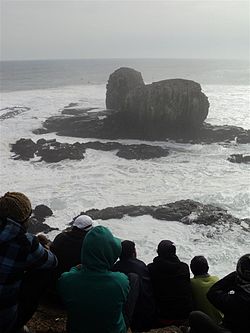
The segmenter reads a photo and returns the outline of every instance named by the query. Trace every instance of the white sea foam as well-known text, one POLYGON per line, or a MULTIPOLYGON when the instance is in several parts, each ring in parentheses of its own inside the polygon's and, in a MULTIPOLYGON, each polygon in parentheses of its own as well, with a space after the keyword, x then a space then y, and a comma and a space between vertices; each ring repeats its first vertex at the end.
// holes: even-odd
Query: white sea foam
MULTIPOLYGON (((30 197, 34 206, 41 203, 47 204, 54 212, 54 216, 48 219, 48 223, 61 229, 76 215, 82 211, 92 208, 102 208, 124 204, 147 204, 157 205, 187 198, 217 205, 227 209, 234 215, 241 218, 250 216, 249 164, 232 164, 226 160, 229 155, 235 153, 249 154, 250 145, 220 144, 202 145, 179 144, 168 142, 151 142, 170 148, 170 156, 146 161, 135 161, 118 158, 114 152, 106 152, 87 149, 84 161, 66 160, 52 165, 35 161, 14 161, 11 157, 9 145, 22 137, 38 140, 40 137, 55 138, 53 133, 37 136, 32 133, 33 129, 40 127, 42 122, 49 116, 58 114, 61 109, 70 102, 78 102, 85 106, 104 107, 105 93, 105 85, 88 85, 52 89, 10 92, 2 93, 1 108, 16 106, 26 106, 32 109, 12 118, 1 121, 1 143, 0 147, 1 165, 0 171, 1 191, 23 191, 30 197)), ((148 215, 135 218, 125 217, 121 220, 98 221, 102 224, 109 226, 119 237, 136 240, 139 256, 148 262, 152 260, 158 242, 165 237, 176 242, 180 257, 188 262, 194 254, 203 254, 207 255, 215 273, 221 276, 233 269, 237 258, 242 254, 250 251, 249 232, 238 226, 209 226, 186 225, 176 222, 157 221, 148 215)), ((211 86, 207 85, 202 88, 209 98, 211 106, 207 121, 216 124, 227 124, 250 128, 248 92, 249 86, 211 86)), ((90 139, 58 137, 58 141, 72 143, 76 141, 85 142, 90 139)), ((120 142, 130 143, 139 142, 135 140, 120 140, 120 142)))

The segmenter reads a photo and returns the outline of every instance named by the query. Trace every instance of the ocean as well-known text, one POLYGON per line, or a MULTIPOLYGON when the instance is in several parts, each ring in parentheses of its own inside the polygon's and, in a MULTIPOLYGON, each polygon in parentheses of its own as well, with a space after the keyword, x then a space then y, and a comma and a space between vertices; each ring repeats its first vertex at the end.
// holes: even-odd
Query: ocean
MULTIPOLYGON (((87 149, 84 161, 67 160, 52 164, 34 161, 16 161, 12 159, 9 145, 22 137, 37 140, 42 137, 47 138, 55 138, 56 134, 34 135, 31 130, 41 127, 42 122, 50 116, 59 114, 63 107, 72 102, 76 102, 83 106, 105 108, 106 83, 110 74, 119 67, 131 67, 141 72, 146 83, 171 78, 184 78, 194 80, 200 83, 203 91, 209 98, 210 106, 207 122, 216 125, 234 125, 250 129, 250 70, 249 62, 236 60, 134 59, 87 59, 81 60, 13 61, 0 63, 1 94, 0 109, 0 172, 1 194, 7 191, 20 191, 25 193, 31 200, 34 207, 42 203, 48 205, 55 214, 47 219, 47 223, 62 230, 77 214, 87 209, 129 204, 158 205, 184 199, 190 199, 219 206, 226 209, 237 218, 250 218, 250 189, 249 164, 234 164, 227 161, 228 155, 236 153, 250 154, 250 144, 238 144, 234 143, 205 145, 199 144, 183 144, 172 142, 152 142, 170 149, 170 156, 144 161, 125 160, 116 156, 114 152, 106 152, 87 149), (14 107, 26 107, 23 112, 9 117, 3 117, 14 107)), ((194 255, 205 255, 209 260, 211 273, 221 277, 233 270, 239 256, 250 252, 250 230, 245 226, 218 225, 214 226, 192 225, 185 225, 175 221, 160 221, 149 216, 125 217, 119 220, 96 221, 110 228, 117 237, 136 241, 138 257, 148 263, 155 257, 158 242, 163 239, 170 239, 175 242, 180 259, 188 263, 194 255)), ((95 140, 64 137, 56 137, 59 142, 85 142, 95 140)), ((139 143, 139 140, 118 140, 123 143, 139 143)), ((48 234, 51 239, 56 235, 55 231, 48 234)))

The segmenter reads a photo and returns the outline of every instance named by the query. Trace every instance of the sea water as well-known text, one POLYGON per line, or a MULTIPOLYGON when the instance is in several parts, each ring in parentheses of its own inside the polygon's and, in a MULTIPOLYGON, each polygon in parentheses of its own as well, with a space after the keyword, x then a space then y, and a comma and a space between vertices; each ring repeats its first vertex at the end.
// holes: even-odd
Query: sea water
MULTIPOLYGON (((31 131, 41 126, 42 122, 50 116, 59 114, 65 105, 74 102, 86 107, 105 107, 106 82, 110 73, 121 66, 132 67, 142 72, 145 82, 178 77, 195 80, 201 84, 203 92, 208 96, 210 104, 209 114, 206 121, 216 125, 234 125, 250 129, 249 94, 250 90, 249 73, 249 63, 240 61, 141 59, 127 60, 118 59, 100 60, 1 62, 1 95, 0 116, 8 113, 11 107, 17 106, 30 108, 12 117, 0 120, 1 132, 0 156, 1 160, 0 169, 1 195, 7 191, 22 191, 31 199, 33 206, 43 203, 52 208, 54 214, 45 222, 61 230, 80 212, 92 208, 101 208, 120 205, 157 205, 184 199, 191 199, 220 206, 238 218, 250 218, 250 189, 249 164, 233 164, 226 160, 228 156, 235 153, 250 154, 250 145, 233 143, 204 145, 178 144, 174 142, 147 142, 148 144, 159 145, 170 148, 169 156, 145 161, 125 160, 116 156, 114 151, 106 152, 87 149, 84 160, 78 161, 66 160, 51 164, 35 160, 29 161, 17 161, 12 159, 9 145, 22 137, 37 140, 43 137, 47 139, 56 137, 55 132, 44 135, 34 135, 31 131)), ((131 217, 127 216, 120 220, 116 219, 96 221, 110 228, 117 237, 136 241, 138 257, 149 263, 156 254, 157 245, 161 239, 170 239, 176 243, 177 253, 182 260, 188 263, 194 255, 204 254, 210 262, 211 272, 221 277, 234 269, 236 261, 242 254, 250 252, 250 232, 246 225, 187 225, 174 221, 159 221, 149 216, 131 217)), ((60 137, 56 139, 61 142, 86 142, 95 139, 60 137)), ((136 140, 117 140, 126 144, 143 142, 136 140)), ((53 238, 57 232, 51 232, 48 237, 53 238)))

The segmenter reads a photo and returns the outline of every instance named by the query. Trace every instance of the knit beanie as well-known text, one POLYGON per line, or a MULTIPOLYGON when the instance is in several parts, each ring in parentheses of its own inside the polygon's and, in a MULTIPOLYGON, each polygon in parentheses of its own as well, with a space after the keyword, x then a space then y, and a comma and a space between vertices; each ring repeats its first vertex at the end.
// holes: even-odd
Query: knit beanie
POLYGON ((190 266, 191 270, 194 275, 194 276, 207 274, 209 269, 209 266, 207 260, 204 256, 195 256, 191 261, 190 266))
POLYGON ((165 258, 165 257, 174 256, 176 253, 176 248, 173 242, 169 240, 162 240, 159 244, 157 250, 159 256, 165 258))
POLYGON ((21 223, 25 222, 29 217, 31 214, 32 210, 30 201, 23 193, 17 192, 8 192, 3 195, 5 196, 0 197, 0 218, 6 219, 7 218, 13 219, 15 221, 21 223))

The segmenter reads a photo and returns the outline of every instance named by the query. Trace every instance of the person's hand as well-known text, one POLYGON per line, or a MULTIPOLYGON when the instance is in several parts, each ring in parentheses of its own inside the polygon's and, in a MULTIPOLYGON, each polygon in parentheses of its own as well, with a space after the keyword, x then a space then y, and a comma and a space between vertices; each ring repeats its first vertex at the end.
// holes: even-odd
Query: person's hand
POLYGON ((37 237, 38 240, 41 245, 47 249, 49 249, 51 242, 44 234, 38 234, 37 237))

